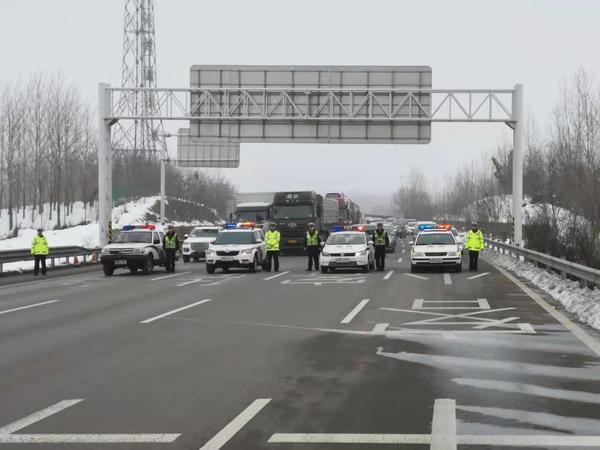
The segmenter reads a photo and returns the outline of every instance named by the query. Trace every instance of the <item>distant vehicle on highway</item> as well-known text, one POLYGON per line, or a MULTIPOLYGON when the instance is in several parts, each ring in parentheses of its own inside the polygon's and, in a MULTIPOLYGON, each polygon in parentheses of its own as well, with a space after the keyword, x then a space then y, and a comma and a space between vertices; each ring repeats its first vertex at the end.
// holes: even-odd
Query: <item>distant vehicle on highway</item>
POLYGON ((267 267, 267 253, 266 244, 264 238, 263 230, 255 227, 256 223, 245 223, 240 226, 236 224, 226 224, 226 228, 219 233, 215 241, 211 243, 206 251, 206 267, 207 273, 213 274, 218 267, 226 273, 231 268, 246 268, 251 272, 255 272, 260 265, 265 271, 267 267))
POLYGON ((214 242, 222 228, 219 226, 200 226, 193 229, 183 242, 182 247, 182 255, 184 263, 188 263, 192 258, 196 262, 206 257, 206 251, 208 248, 210 243, 214 242))
POLYGON ((386 252, 390 253, 394 253, 396 250, 397 239, 395 227, 391 222, 384 222, 383 227, 384 225, 384 229, 387 233, 389 238, 389 246, 386 247, 386 252))
POLYGON ((373 242, 364 231, 343 231, 331 234, 323 246, 320 260, 321 272, 324 273, 338 269, 359 269, 366 273, 375 268, 375 262, 373 242))
POLYGON ((406 225, 405 230, 406 228, 406 232, 408 235, 412 235, 416 233, 416 231, 417 221, 409 221, 406 225))
POLYGON ((415 272, 424 267, 449 267, 457 272, 462 272, 462 252, 451 231, 435 229, 428 229, 420 232, 416 237, 411 250, 411 272, 415 272))
POLYGON ((100 260, 103 266, 103 271, 106 276, 112 276, 115 269, 122 268, 128 268, 132 274, 140 270, 146 274, 151 273, 155 265, 164 266, 166 258, 162 243, 164 238, 164 234, 162 230, 157 230, 155 225, 151 224, 144 225, 126 225, 120 230, 109 244, 104 246, 101 250, 100 260))

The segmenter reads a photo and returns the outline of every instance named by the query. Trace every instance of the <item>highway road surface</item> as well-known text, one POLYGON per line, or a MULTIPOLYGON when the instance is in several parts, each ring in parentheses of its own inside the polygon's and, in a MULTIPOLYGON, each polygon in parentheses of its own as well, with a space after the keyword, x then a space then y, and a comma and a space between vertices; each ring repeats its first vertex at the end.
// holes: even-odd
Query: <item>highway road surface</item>
POLYGON ((321 274, 306 272, 303 257, 283 257, 281 273, 231 271, 208 276, 202 263, 179 264, 175 274, 131 275, 124 270, 106 278, 99 267, 32 280, 17 277, 0 287, 0 449, 241 449, 245 450, 410 449, 600 448, 600 341, 594 333, 555 311, 539 293, 484 261, 478 273, 409 272, 408 245, 399 245, 395 254, 388 254, 386 272, 321 274))

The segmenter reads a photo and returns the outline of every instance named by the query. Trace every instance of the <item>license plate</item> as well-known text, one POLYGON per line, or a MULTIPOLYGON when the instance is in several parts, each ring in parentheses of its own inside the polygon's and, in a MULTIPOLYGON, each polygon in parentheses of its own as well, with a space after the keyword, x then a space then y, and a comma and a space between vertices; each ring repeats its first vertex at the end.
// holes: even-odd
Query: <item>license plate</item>
POLYGON ((337 258, 336 261, 338 263, 348 263, 351 261, 347 258, 337 258))
POLYGON ((288 242, 287 240, 288 244, 296 244, 299 242, 296 240, 288 240, 288 242))
POLYGON ((231 256, 224 256, 220 258, 222 259, 220 260, 225 261, 232 261, 235 259, 231 256))
POLYGON ((434 257, 433 259, 432 257, 430 261, 433 263, 441 263, 443 262, 443 258, 441 257, 434 257))
POLYGON ((114 263, 117 265, 125 265, 127 264, 127 260, 121 259, 119 259, 114 261, 114 263))

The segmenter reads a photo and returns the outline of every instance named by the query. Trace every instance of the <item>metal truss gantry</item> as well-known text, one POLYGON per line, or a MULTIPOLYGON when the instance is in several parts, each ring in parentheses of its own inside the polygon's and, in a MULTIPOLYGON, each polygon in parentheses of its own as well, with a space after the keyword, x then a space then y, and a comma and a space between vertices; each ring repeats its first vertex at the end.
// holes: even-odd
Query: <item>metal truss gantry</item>
POLYGON ((455 89, 451 90, 429 89, 393 89, 371 88, 315 89, 246 87, 240 88, 214 87, 170 89, 160 88, 113 88, 105 84, 99 84, 99 108, 100 130, 99 161, 100 245, 106 242, 108 221, 112 202, 110 186, 110 146, 111 126, 122 120, 148 120, 157 121, 176 120, 229 121, 233 123, 258 120, 283 122, 306 121, 365 123, 390 122, 420 123, 427 122, 489 122, 506 123, 513 131, 513 202, 514 242, 520 246, 522 242, 523 165, 524 125, 523 86, 518 84, 512 89, 455 89), (125 105, 122 99, 141 94, 152 95, 155 101, 153 110, 131 112, 125 105))

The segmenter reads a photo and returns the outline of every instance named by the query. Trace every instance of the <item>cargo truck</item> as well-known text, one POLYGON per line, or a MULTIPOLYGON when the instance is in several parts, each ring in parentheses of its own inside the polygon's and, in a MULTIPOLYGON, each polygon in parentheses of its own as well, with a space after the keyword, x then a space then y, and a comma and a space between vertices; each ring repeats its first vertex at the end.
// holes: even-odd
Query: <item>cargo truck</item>
POLYGON ((274 195, 271 220, 276 223, 281 234, 280 246, 283 251, 303 248, 305 235, 310 222, 314 223, 322 239, 326 239, 332 227, 337 224, 339 211, 337 199, 325 198, 313 191, 295 191, 293 192, 278 192, 274 195))
POLYGON ((232 203, 227 215, 229 222, 253 221, 258 223, 262 223, 270 220, 271 210, 274 194, 274 192, 249 192, 247 193, 237 193, 235 198, 232 203))

